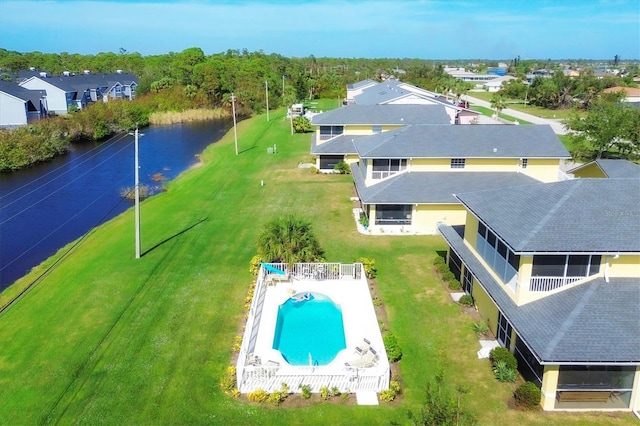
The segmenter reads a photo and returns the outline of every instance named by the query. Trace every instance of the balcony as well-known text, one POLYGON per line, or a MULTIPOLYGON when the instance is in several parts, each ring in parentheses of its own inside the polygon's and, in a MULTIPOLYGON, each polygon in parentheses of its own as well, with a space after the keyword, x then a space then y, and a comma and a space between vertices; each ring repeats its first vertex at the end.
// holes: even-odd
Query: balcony
POLYGON ((536 277, 531 277, 529 283, 529 290, 533 292, 543 292, 552 291, 572 284, 581 280, 585 280, 585 277, 543 277, 540 276, 536 277))

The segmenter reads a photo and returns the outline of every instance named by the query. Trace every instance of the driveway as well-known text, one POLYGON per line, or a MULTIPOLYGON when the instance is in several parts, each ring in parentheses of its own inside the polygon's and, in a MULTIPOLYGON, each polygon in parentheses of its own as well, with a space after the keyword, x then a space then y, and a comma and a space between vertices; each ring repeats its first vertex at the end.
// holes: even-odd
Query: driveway
MULTIPOLYGON (((502 110, 502 113, 524 121, 536 124, 546 124, 550 125, 556 134, 561 135, 567 134, 568 132, 564 127, 562 120, 556 119, 548 119, 542 118, 515 110, 507 108, 502 110)), ((469 96, 468 99, 471 104, 488 108, 492 108, 490 102, 469 96)))

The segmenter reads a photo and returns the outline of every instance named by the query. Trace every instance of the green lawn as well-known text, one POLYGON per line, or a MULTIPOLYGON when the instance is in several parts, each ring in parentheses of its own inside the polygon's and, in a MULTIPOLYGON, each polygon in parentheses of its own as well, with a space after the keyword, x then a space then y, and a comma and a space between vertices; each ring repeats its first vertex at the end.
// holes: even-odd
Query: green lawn
MULTIPOLYGON (((508 99, 506 102, 508 108, 533 115, 538 117, 550 119, 567 119, 574 114, 585 115, 584 111, 572 108, 570 109, 548 109, 529 104, 525 105, 524 99, 516 100, 518 99, 508 99)), ((469 96, 474 97, 491 103, 492 96, 496 96, 494 92, 481 91, 475 92, 469 92, 469 96)))
MULTIPOLYGON (((495 111, 492 109, 480 106, 474 105, 470 107, 471 109, 479 112, 486 116, 491 117, 495 114, 495 111)), ((503 119, 511 122, 515 122, 516 120, 521 124, 531 124, 530 122, 510 116, 501 112, 498 116, 503 119)))
MULTIPOLYGON (((507 408, 514 385, 497 383, 491 375, 488 361, 475 358, 479 345, 471 329, 472 319, 453 303, 430 266, 436 252, 447 247, 439 236, 364 236, 356 233, 351 211, 352 180, 348 175, 314 175, 296 165, 309 156, 309 134, 291 136, 282 109, 267 122, 264 115, 238 123, 239 156, 234 155, 233 132, 203 152, 204 165, 188 171, 167 186, 169 190, 142 203, 142 259, 134 260, 133 210, 128 211, 93 232, 15 304, 0 315, 0 424, 227 424, 231 425, 334 424, 407 424, 407 411, 419 408, 424 397, 425 384, 441 369, 452 389, 457 383, 469 386, 470 392, 461 403, 475 413, 481 424, 568 425, 635 424, 631 415, 525 413, 507 408), (376 259, 379 271, 378 284, 391 329, 397 335, 405 353, 400 365, 404 393, 399 401, 374 407, 322 402, 303 408, 278 408, 247 404, 224 395, 218 385, 232 358, 231 348, 243 322, 244 299, 251 279, 247 265, 255 250, 254 240, 263 223, 284 212, 292 212, 311 220, 329 261, 350 262, 361 255, 376 259), (276 142, 278 154, 265 153, 276 142)), ((0 306, 55 260, 51 259, 0 296, 0 306)))

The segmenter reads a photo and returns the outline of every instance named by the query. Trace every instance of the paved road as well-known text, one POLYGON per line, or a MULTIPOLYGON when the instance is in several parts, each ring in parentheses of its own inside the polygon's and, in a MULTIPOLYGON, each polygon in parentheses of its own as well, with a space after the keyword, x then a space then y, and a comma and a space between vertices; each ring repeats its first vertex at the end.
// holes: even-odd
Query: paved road
MULTIPOLYGON (((557 119, 548 119, 542 118, 515 110, 507 108, 501 112, 512 117, 536 124, 549 124, 557 135, 563 135, 568 133, 561 121, 557 119)), ((469 101, 472 105, 476 105, 488 108, 492 108, 490 102, 469 96, 469 101)))

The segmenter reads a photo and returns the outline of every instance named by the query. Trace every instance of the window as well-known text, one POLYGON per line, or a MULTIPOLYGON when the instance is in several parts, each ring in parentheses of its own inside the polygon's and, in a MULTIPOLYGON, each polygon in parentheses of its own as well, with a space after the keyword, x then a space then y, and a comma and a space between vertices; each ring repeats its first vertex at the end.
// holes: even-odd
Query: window
POLYGON ((515 349, 514 354, 518 362, 518 369, 525 380, 536 383, 539 387, 541 386, 544 369, 539 363, 535 357, 521 339, 517 335, 516 337, 515 349))
POLYGON ((463 290, 468 294, 472 294, 472 290, 473 282, 474 278, 470 270, 465 266, 463 282, 462 281, 463 290))
POLYGON ((378 133, 382 133, 382 126, 378 125, 374 125, 373 127, 372 125, 372 133, 376 134, 378 133))
POLYGON ((461 260, 454 251, 450 250, 449 253, 449 260, 448 265, 451 272, 453 273, 456 280, 460 281, 462 264, 461 260))
POLYGON ((601 255, 538 255, 533 257, 532 277, 586 277, 596 275, 600 272, 601 255))
POLYGON ((412 209, 412 205, 376 205, 375 218, 375 225, 411 225, 412 209))
POLYGON ((492 268, 502 279, 506 284, 516 275, 519 268, 520 257, 517 255, 500 239, 489 229, 483 223, 479 222, 478 229, 478 236, 476 244, 476 249, 479 254, 492 268))
POLYGON ((465 162, 466 162, 464 158, 452 158, 450 163, 450 167, 453 169, 461 169, 465 168, 465 162))
POLYGON ((497 334, 497 340, 503 344, 505 348, 510 349, 511 343, 512 327, 505 316, 499 311, 497 334))
POLYGON ((323 140, 331 139, 332 138, 343 134, 344 130, 344 126, 320 126, 320 139, 323 140))
POLYGON ((521 167, 522 169, 526 169, 528 164, 528 160, 527 158, 523 158, 521 161, 521 167))
POLYGON ((373 159, 372 167, 373 167, 372 179, 383 179, 393 175, 401 171, 406 170, 407 163, 407 159, 373 159))
POLYGON ((579 403, 583 407, 597 406, 598 403, 583 397, 586 391, 592 391, 604 393, 605 398, 609 395, 609 401, 615 403, 619 403, 622 408, 628 408, 631 403, 631 396, 635 374, 635 366, 593 365, 582 366, 572 365, 560 365, 557 386, 557 390, 560 394, 559 402, 556 402, 556 407, 561 403, 563 395, 569 395, 573 392, 580 392, 572 394, 577 396, 573 399, 573 404, 579 403))

